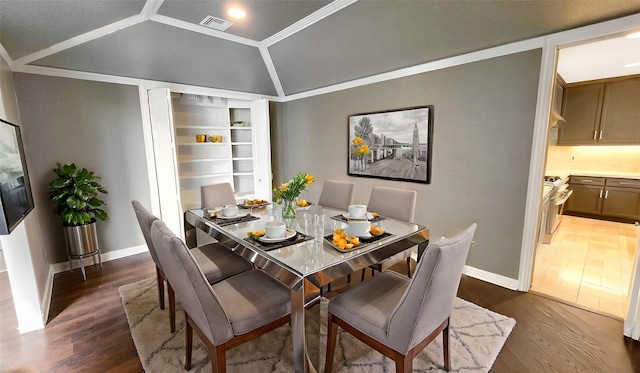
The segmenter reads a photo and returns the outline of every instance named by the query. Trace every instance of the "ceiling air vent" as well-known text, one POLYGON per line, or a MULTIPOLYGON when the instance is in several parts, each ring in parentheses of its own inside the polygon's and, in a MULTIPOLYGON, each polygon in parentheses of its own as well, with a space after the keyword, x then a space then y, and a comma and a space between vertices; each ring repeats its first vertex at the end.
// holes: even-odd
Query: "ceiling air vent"
POLYGON ((221 31, 225 30, 232 25, 234 23, 223 19, 212 16, 208 15, 210 16, 205 17, 199 24, 204 26, 210 28, 221 31))

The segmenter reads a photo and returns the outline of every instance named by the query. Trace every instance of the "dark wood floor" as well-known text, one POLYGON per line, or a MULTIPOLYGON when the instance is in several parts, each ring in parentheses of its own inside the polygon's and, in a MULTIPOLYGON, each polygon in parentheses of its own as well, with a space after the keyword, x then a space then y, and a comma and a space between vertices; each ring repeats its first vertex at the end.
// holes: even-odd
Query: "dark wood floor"
MULTIPOLYGON (((122 285, 153 276, 154 266, 149 254, 141 254, 104 263, 104 268, 89 267, 87 281, 83 282, 79 271, 60 273, 55 276, 51 309, 46 329, 19 335, 17 325, 6 273, 0 274, 0 371, 15 373, 40 372, 142 372, 117 289, 122 285)), ((624 337, 622 333, 623 325, 621 321, 563 304, 537 295, 516 292, 463 276, 459 293, 459 297, 516 319, 517 323, 494 364, 491 372, 640 372, 640 343, 624 337)), ((340 279, 333 284, 333 292, 341 292, 347 287, 340 279)), ((360 276, 353 276, 356 283, 360 276)))

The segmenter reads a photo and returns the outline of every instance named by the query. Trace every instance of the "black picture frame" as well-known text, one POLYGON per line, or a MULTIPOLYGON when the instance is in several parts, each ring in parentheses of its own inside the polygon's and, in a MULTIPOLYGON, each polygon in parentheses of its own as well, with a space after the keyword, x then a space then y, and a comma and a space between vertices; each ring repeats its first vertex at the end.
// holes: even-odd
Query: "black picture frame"
POLYGON ((426 105, 392 110, 348 115, 348 144, 347 175, 354 176, 430 184, 431 180, 432 148, 432 142, 434 109, 433 105, 426 105))
POLYGON ((0 119, 0 235, 6 235, 11 233, 14 229, 28 214, 34 207, 34 203, 27 168, 24 150, 19 126, 0 119))

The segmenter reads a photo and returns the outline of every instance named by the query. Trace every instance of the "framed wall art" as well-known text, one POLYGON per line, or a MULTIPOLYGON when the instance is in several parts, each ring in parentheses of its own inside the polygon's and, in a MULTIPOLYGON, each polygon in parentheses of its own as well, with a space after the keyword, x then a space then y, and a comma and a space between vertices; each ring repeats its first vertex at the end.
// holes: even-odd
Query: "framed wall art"
POLYGON ((21 222, 34 207, 34 203, 31 190, 20 130, 18 126, 0 119, 0 235, 8 235, 21 222))
POLYGON ((432 146, 433 106, 429 105, 387 111, 357 114, 348 116, 349 145, 348 154, 348 175, 366 177, 422 183, 430 184, 432 146))

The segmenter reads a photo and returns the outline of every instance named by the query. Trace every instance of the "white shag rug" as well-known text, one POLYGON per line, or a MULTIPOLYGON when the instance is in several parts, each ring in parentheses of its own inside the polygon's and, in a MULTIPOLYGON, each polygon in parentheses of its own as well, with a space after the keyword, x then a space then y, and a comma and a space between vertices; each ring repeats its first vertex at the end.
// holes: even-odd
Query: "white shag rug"
MULTIPOLYGON (((119 287, 120 293, 133 339, 144 370, 149 373, 184 372, 185 339, 184 334, 184 314, 178 301, 176 307, 176 332, 172 334, 169 330, 168 306, 163 311, 158 307, 156 279, 150 278, 119 287)), ((451 318, 450 338, 451 372, 488 372, 515 324, 515 320, 457 298, 451 318)), ((253 372, 293 372, 291 332, 289 326, 285 325, 254 340, 227 351, 227 369, 228 373, 253 372)), ((395 363, 339 328, 339 332, 333 366, 333 372, 395 372, 395 363)), ((442 337, 437 337, 413 361, 413 372, 446 372, 443 368, 442 337)), ((194 342, 191 372, 211 373, 211 366, 207 349, 194 332, 194 342)), ((321 301, 320 363, 322 372, 326 347, 326 300, 321 301)))

